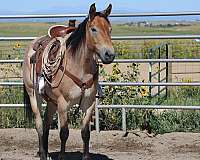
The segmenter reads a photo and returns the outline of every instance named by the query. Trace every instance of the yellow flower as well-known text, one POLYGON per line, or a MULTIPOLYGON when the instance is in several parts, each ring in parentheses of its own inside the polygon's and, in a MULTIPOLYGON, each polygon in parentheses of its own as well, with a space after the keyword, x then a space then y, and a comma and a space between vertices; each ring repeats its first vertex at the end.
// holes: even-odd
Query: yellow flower
POLYGON ((14 47, 15 48, 21 48, 21 47, 20 43, 17 42, 14 47))
POLYGON ((192 79, 190 78, 186 79, 182 79, 182 83, 183 82, 189 83, 192 82, 192 79))
POLYGON ((157 73, 159 71, 159 67, 157 65, 156 69, 157 73))
POLYGON ((140 93, 143 97, 148 95, 147 88, 148 87, 142 86, 140 88, 140 93))

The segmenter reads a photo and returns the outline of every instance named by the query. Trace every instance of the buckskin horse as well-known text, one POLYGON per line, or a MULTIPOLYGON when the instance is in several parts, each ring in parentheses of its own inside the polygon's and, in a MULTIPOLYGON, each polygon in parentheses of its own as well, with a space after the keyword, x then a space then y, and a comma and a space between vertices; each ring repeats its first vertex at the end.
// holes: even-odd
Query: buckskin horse
POLYGON ((90 6, 88 17, 75 29, 69 29, 71 33, 67 31, 63 31, 65 27, 58 28, 60 34, 50 35, 52 38, 40 38, 32 41, 27 48, 24 59, 23 68, 23 79, 26 93, 25 100, 25 111, 27 112, 26 117, 31 118, 31 116, 28 111, 32 112, 35 118, 36 130, 38 134, 39 142, 39 155, 41 160, 46 160, 48 152, 48 138, 50 126, 54 113, 57 111, 59 115, 60 125, 60 131, 61 149, 59 155, 59 159, 64 159, 65 145, 69 135, 68 122, 68 118, 67 113, 70 107, 78 103, 80 108, 84 114, 82 121, 81 134, 83 142, 83 160, 87 160, 90 159, 89 150, 89 143, 90 137, 89 122, 93 111, 95 107, 95 98, 97 90, 98 76, 97 57, 99 57, 104 64, 109 64, 114 60, 115 56, 111 40, 111 25, 108 19, 112 9, 112 5, 111 4, 104 10, 100 12, 96 12, 95 3, 90 6), (50 50, 47 56, 47 61, 56 63, 53 66, 57 68, 53 74, 47 75, 45 77, 45 82, 43 90, 41 94, 39 94, 37 84, 38 86, 37 68, 39 68, 42 73, 46 65, 44 59, 44 54, 42 60, 38 54, 38 53, 42 53, 46 50, 50 50), (44 119, 42 122, 39 104, 40 97, 44 98, 47 103, 44 119), (57 53, 61 53, 61 55, 58 62, 54 60, 57 53), (35 45, 42 41, 41 46, 35 45), (51 45, 48 44, 54 39, 51 45), (62 40, 58 40, 60 37, 62 40), (30 110, 28 107, 29 103, 30 110))

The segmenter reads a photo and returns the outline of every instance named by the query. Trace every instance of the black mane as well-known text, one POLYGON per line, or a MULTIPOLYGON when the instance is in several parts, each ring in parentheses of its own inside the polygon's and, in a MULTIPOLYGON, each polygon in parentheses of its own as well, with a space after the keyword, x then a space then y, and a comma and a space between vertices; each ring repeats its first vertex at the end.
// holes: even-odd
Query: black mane
MULTIPOLYGON (((77 49, 80 47, 81 43, 85 41, 86 35, 86 26, 89 19, 89 17, 87 17, 83 22, 79 24, 77 29, 73 32, 67 40, 66 43, 66 47, 68 48, 69 46, 72 53, 73 54, 75 54, 77 49)), ((96 13, 95 17, 96 16, 104 17, 108 23, 110 23, 108 19, 104 14, 100 12, 96 12, 96 13)))

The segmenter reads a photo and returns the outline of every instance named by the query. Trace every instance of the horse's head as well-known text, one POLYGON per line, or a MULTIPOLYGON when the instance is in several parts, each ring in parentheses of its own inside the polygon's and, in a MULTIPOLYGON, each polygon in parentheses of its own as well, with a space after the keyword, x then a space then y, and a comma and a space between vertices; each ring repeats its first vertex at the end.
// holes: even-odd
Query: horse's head
POLYGON ((97 54, 100 58, 104 64, 108 64, 112 62, 114 60, 115 56, 114 49, 112 45, 111 38, 111 29, 112 31, 111 25, 108 19, 109 14, 110 15, 112 7, 112 5, 110 4, 107 9, 104 10, 100 12, 96 12, 96 8, 94 3, 90 7, 87 25, 86 28, 86 39, 88 43, 88 47, 92 52, 97 54))

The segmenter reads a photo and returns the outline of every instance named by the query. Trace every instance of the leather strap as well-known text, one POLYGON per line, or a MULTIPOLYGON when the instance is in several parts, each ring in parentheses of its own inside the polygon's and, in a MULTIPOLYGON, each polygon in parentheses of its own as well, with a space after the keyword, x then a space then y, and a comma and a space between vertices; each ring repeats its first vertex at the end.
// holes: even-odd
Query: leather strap
POLYGON ((61 65, 59 69, 63 72, 63 70, 65 75, 72 79, 75 84, 81 88, 82 92, 83 92, 87 89, 92 87, 92 83, 93 84, 95 79, 98 75, 98 69, 97 71, 93 76, 93 77, 88 80, 89 81, 84 82, 74 75, 69 72, 69 71, 65 69, 65 72, 64 69, 63 65, 62 67, 61 65))

